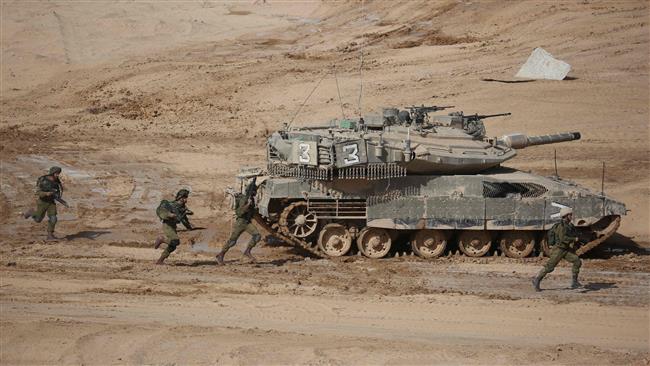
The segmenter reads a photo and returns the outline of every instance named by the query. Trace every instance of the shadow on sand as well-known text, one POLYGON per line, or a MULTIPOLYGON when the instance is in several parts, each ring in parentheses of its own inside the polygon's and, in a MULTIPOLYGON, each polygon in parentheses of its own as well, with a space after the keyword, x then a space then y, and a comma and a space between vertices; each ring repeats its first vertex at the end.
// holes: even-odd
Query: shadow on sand
POLYGON ((618 286, 613 282, 593 282, 591 283, 585 284, 580 292, 583 293, 596 292, 594 291, 605 290, 614 288, 618 288, 618 286))
POLYGON ((90 231, 80 231, 74 234, 70 234, 65 236, 63 239, 70 241, 77 239, 87 239, 94 240, 99 236, 111 233, 111 231, 94 231, 88 230, 90 231))
POLYGON ((609 259, 618 256, 632 253, 636 255, 643 256, 650 255, 650 249, 642 246, 631 238, 616 232, 612 237, 599 246, 584 254, 584 258, 597 259, 609 259))
MULTIPOLYGON (((302 258, 298 258, 278 259, 267 261, 262 261, 258 260, 254 263, 249 261, 245 258, 233 258, 235 259, 225 260, 225 266, 233 265, 252 266, 258 267, 267 266, 281 266, 287 263, 299 262, 303 260, 302 258)), ((181 267, 190 267, 211 266, 218 267, 216 260, 198 260, 200 261, 186 262, 177 262, 169 265, 181 267)))

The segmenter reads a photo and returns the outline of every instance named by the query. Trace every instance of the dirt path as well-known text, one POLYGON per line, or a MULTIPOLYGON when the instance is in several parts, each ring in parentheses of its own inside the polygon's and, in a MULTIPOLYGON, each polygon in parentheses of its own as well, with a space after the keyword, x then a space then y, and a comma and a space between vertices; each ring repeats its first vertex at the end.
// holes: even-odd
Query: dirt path
POLYGON ((499 257, 486 264, 467 263, 458 258, 432 263, 409 258, 378 261, 354 261, 304 260, 280 248, 262 248, 259 252, 261 265, 236 264, 236 253, 225 268, 217 268, 209 257, 184 248, 168 268, 151 265, 155 250, 106 245, 77 238, 70 243, 4 248, 0 293, 4 335, 2 339, 3 363, 39 362, 90 363, 163 363, 260 362, 251 356, 258 353, 268 363, 292 362, 290 356, 307 363, 323 359, 325 353, 331 362, 354 362, 361 351, 378 360, 391 359, 405 363, 460 362, 470 355, 479 362, 523 362, 515 350, 526 350, 532 361, 543 362, 578 356, 582 362, 642 362, 648 355, 648 273, 598 270, 599 262, 587 261, 584 274, 585 290, 567 291, 568 267, 550 278, 541 294, 533 293, 528 281, 537 266, 533 264, 509 264, 499 257), (53 350, 45 359, 24 352, 24 338, 31 339, 30 347, 53 350), (104 346, 113 339, 118 340, 118 349, 104 346), (341 352, 352 346, 354 353, 341 352))

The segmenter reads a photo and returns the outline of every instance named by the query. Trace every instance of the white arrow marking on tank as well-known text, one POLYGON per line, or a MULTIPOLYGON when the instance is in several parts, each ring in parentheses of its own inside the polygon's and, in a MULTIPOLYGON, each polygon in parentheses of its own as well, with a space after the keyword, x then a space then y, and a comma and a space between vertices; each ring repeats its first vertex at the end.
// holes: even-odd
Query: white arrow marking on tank
MULTIPOLYGON (((551 202, 552 206, 559 208, 560 210, 563 208, 570 208, 570 206, 566 206, 555 202, 551 202)), ((552 218, 559 218, 560 216, 559 210, 558 212, 549 216, 552 218)))

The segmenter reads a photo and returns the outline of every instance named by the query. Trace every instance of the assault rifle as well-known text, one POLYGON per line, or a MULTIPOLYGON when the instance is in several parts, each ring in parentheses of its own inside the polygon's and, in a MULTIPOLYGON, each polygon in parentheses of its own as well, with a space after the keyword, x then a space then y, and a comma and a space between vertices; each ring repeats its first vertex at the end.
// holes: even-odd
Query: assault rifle
POLYGON ((55 189, 52 190, 52 195, 54 199, 55 200, 63 205, 64 207, 69 208, 69 206, 67 202, 62 198, 62 186, 60 182, 61 181, 58 181, 55 189))
POLYGON ((55 191, 51 193, 53 193, 53 198, 64 206, 64 207, 69 208, 69 204, 61 197, 61 192, 58 190, 55 191))
POLYGON ((190 215, 193 215, 193 212, 187 208, 183 209, 179 207, 172 206, 172 212, 176 217, 177 220, 185 226, 188 230, 192 230, 193 228, 189 221, 188 217, 186 216, 190 215))

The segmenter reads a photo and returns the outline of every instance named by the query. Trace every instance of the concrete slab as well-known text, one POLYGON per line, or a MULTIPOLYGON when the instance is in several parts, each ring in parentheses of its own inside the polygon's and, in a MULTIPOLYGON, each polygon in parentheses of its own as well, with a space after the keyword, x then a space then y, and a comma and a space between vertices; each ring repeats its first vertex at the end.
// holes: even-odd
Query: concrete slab
POLYGON ((563 61, 555 59, 550 53, 541 48, 535 48, 524 65, 523 65, 515 76, 520 78, 535 79, 563 80, 567 75, 571 69, 571 65, 563 61))

